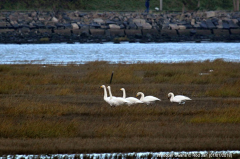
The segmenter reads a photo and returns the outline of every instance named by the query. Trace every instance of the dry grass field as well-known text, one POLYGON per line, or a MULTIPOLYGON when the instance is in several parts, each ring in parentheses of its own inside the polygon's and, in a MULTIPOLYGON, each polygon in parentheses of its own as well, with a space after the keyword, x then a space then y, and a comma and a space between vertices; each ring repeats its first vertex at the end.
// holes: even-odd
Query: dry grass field
POLYGON ((110 64, 106 62, 92 62, 82 65, 70 64, 65 66, 59 65, 0 65, 0 155, 7 154, 38 154, 112 152, 175 151, 210 150, 240 150, 240 63, 226 62, 219 60, 214 61, 175 63, 149 63, 127 64, 110 64), (135 96, 138 91, 158 97, 161 101, 149 106, 142 104, 131 106, 110 107, 103 99, 103 89, 99 87, 104 84, 108 87, 112 71, 114 72, 111 88, 114 96, 123 96, 120 88, 124 87, 128 96, 135 96), (185 105, 170 102, 166 97, 169 92, 176 94, 182 94, 190 97, 193 101, 187 101, 185 105))

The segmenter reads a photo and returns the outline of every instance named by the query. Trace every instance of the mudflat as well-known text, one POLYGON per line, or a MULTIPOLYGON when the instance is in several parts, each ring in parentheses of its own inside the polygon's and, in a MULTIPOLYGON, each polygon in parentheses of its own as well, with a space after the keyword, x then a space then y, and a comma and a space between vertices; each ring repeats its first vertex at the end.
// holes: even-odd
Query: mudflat
POLYGON ((228 62, 220 60, 213 61, 176 63, 148 63, 126 64, 112 64, 102 61, 91 62, 80 65, 73 64, 65 65, 0 65, 0 155, 7 154, 41 154, 76 153, 123 152, 165 151, 220 150, 239 150, 240 144, 240 69, 240 63, 228 62), (152 95, 162 100, 151 105, 140 104, 131 106, 124 105, 116 107, 112 107, 103 100, 103 90, 100 85, 110 85, 114 96, 122 96, 121 88, 125 88, 127 97, 135 97, 138 92, 142 92, 146 95, 152 95), (176 103, 171 103, 167 97, 168 92, 172 92, 176 95, 181 94, 189 97, 193 100, 187 102, 183 105, 176 103), (112 71, 114 71, 112 83, 109 84, 112 71))

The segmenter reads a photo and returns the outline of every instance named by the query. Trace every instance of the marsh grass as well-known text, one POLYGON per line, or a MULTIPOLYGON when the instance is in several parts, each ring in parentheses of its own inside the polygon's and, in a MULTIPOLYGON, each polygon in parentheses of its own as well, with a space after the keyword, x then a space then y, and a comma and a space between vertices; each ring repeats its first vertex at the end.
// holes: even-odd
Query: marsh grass
POLYGON ((230 107, 226 108, 217 108, 211 111, 206 113, 200 115, 202 116, 197 116, 192 119, 191 120, 192 123, 232 123, 239 124, 240 122, 240 117, 239 115, 240 111, 240 107, 230 107))
POLYGON ((83 65, 70 64, 66 66, 43 65, 0 65, 0 121, 0 154, 7 153, 24 153, 28 152, 39 153, 105 152, 127 152, 131 151, 208 150, 239 149, 239 135, 240 127, 239 108, 240 102, 239 98, 240 94, 240 64, 217 60, 212 62, 208 61, 200 62, 174 63, 170 64, 160 63, 116 64, 109 64, 103 61, 90 62, 83 65), (159 97, 162 101, 150 106, 143 105, 112 107, 103 101, 103 90, 99 87, 103 84, 108 85, 113 70, 112 93, 116 96, 123 96, 120 88, 124 87, 128 96, 136 96, 137 92, 141 91, 148 95, 159 97), (171 91, 177 94, 184 94, 194 99, 183 105, 169 102, 166 95, 171 91), (34 148, 30 146, 33 142, 37 142, 34 148), (208 73, 208 75, 199 75, 199 73, 208 73), (26 145, 23 149, 22 144, 26 145))

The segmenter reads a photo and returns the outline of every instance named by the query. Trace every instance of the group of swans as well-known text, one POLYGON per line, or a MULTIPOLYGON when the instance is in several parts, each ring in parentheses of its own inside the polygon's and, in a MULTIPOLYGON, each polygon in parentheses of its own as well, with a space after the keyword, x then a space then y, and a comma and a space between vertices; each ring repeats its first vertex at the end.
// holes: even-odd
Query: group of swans
POLYGON ((123 97, 118 97, 112 96, 111 89, 111 88, 109 85, 107 88, 109 92, 109 97, 107 96, 107 92, 106 87, 107 86, 103 85, 100 87, 104 89, 104 100, 111 106, 117 106, 121 105, 126 104, 130 106, 130 105, 144 103, 148 105, 155 102, 155 101, 159 101, 161 100, 157 98, 152 96, 148 96, 144 97, 144 94, 142 92, 138 92, 136 96, 141 95, 140 101, 138 98, 132 97, 127 97, 126 99, 126 92, 124 88, 119 89, 122 91, 123 91, 123 97))
MULTIPOLYGON (((158 98, 153 96, 144 96, 144 93, 140 92, 138 92, 136 96, 141 96, 140 99, 133 97, 127 97, 126 99, 126 92, 124 88, 119 89, 122 91, 123 91, 123 97, 118 97, 112 96, 111 88, 109 85, 106 90, 106 85, 103 85, 100 87, 104 89, 104 100, 111 106, 117 106, 121 105, 126 104, 129 106, 135 104, 137 104, 144 103, 148 105, 153 103, 157 101, 161 101, 162 100, 158 98), (107 95, 107 89, 108 89, 109 94, 109 98, 107 95)), ((175 95, 171 92, 168 94, 168 98, 170 98, 170 102, 176 102, 180 104, 185 104, 186 99, 187 100, 191 100, 190 98, 182 95, 173 96, 175 95)))

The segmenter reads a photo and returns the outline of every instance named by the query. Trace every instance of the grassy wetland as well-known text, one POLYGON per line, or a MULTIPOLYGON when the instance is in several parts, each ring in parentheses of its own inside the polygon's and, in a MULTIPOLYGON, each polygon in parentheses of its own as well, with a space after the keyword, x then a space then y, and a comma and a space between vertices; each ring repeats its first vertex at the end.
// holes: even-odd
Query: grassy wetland
POLYGON ((83 153, 116 152, 171 151, 214 150, 239 150, 240 142, 240 63, 226 62, 219 60, 211 61, 176 63, 148 63, 126 64, 113 64, 97 61, 81 65, 69 64, 65 66, 59 65, 0 65, 0 154, 30 154, 83 153), (114 74, 111 88, 114 96, 123 96, 120 88, 125 87, 127 96, 134 96, 140 91, 147 95, 157 96, 161 101, 149 106, 142 104, 131 106, 110 107, 103 99, 103 89, 99 87, 104 84, 108 86, 112 70, 114 74), (192 101, 187 101, 185 105, 170 102, 166 97, 169 92, 176 94, 182 94, 192 98, 192 101))

